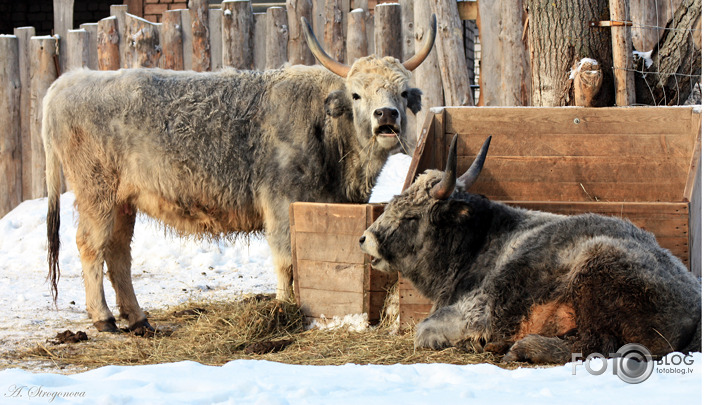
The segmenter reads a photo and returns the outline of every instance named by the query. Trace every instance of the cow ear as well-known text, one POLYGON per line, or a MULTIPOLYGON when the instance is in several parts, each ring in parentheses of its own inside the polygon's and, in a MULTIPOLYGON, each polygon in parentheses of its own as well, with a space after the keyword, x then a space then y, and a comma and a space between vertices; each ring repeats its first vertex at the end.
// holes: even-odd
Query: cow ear
POLYGON ((351 112, 352 105, 347 95, 344 91, 340 90, 335 90, 328 95, 325 100, 324 105, 325 110, 326 114, 334 118, 339 117, 346 113, 351 112))
POLYGON ((416 115, 422 108, 421 99, 422 91, 416 88, 411 88, 407 90, 407 107, 416 115))
POLYGON ((437 203, 430 214, 432 222, 436 225, 443 226, 461 225, 469 221, 473 216, 473 207, 469 204, 463 201, 451 199, 449 200, 437 203))

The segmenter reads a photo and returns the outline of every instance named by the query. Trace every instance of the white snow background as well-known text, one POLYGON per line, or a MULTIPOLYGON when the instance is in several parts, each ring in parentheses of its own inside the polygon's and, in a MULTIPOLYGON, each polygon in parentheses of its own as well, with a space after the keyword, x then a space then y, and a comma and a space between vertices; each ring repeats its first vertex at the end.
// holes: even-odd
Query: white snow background
MULTIPOLYGON (((692 374, 658 372, 658 365, 649 379, 639 384, 627 384, 613 374, 613 360, 609 360, 607 372, 598 376, 590 375, 582 365, 567 364, 561 367, 508 370, 486 364, 458 366, 449 364, 305 366, 250 360, 237 360, 218 367, 189 362, 143 366, 110 366, 79 373, 26 363, 14 363, 8 352, 14 349, 33 346, 68 328, 87 330, 91 339, 94 329, 86 314, 80 261, 75 243, 76 221, 72 193, 65 193, 61 200, 61 237, 60 266, 62 271, 57 311, 52 304, 46 277, 46 199, 26 201, 0 220, 0 325, 0 352, 4 366, 0 373, 0 403, 171 404, 407 404, 533 403, 556 404, 589 403, 697 403, 701 402, 702 354, 693 354, 692 374)), ((147 311, 175 305, 190 299, 227 299, 246 293, 272 293, 276 284, 269 249, 263 237, 257 236, 231 243, 200 242, 166 235, 163 226, 144 216, 139 216, 132 245, 134 286, 140 303, 147 311)), ((385 201, 400 191, 410 162, 408 155, 392 156, 376 185, 372 201, 385 201)), ((114 303, 115 297, 110 284, 105 282, 108 303, 114 303)))

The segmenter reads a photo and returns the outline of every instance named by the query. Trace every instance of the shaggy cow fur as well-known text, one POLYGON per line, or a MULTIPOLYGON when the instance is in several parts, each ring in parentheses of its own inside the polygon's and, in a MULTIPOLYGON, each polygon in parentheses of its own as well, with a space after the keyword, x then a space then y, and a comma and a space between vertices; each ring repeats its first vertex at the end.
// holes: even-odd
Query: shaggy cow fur
POLYGON ((442 198, 435 198, 435 189, 442 187, 449 176, 440 171, 428 170, 400 195, 394 198, 361 239, 362 250, 374 257, 373 267, 385 271, 399 271, 425 296, 434 302, 432 313, 417 326, 415 346, 437 348, 454 345, 464 338, 487 342, 486 348, 507 353, 505 360, 563 363, 570 360, 571 352, 613 354, 625 343, 641 343, 657 356, 676 351, 700 351, 701 305, 701 285, 677 258, 658 245, 653 235, 625 220, 592 214, 565 216, 516 208, 465 192, 475 179, 454 180, 442 198))
POLYGON ((272 251, 278 279, 278 299, 287 300, 293 294, 289 230, 289 203, 298 201, 366 203, 377 176, 399 136, 407 131, 407 110, 420 111, 421 91, 409 87, 410 72, 396 58, 371 56, 355 61, 344 79, 322 67, 297 66, 263 72, 225 70, 215 73, 178 72, 155 69, 124 70, 107 72, 77 70, 62 75, 50 88, 44 100, 43 135, 47 162, 49 263, 54 296, 60 269, 57 264, 61 167, 75 193, 79 217, 77 240, 82 262, 88 311, 99 331, 117 331, 115 320, 106 303, 102 283, 104 262, 116 293, 121 317, 126 318, 131 328, 150 327, 135 297, 130 274, 130 244, 137 212, 144 212, 183 234, 214 237, 264 231, 272 251))

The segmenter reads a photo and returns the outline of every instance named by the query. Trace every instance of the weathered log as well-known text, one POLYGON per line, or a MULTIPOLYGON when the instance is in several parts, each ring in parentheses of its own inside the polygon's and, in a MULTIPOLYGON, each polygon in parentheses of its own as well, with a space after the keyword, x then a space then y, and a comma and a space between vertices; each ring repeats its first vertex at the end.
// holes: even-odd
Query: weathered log
POLYGON ((574 102, 575 106, 594 107, 596 104, 596 97, 601 89, 603 78, 603 72, 598 62, 594 59, 586 58, 578 62, 574 67, 572 72, 574 83, 574 102))
POLYGON ((436 42, 437 53, 439 57, 440 69, 446 104, 454 106, 470 106, 474 105, 473 97, 466 69, 466 60, 463 49, 462 24, 455 1, 443 0, 430 0, 431 11, 436 15, 438 26, 436 42))
POLYGON ((53 32, 55 35, 59 35, 59 50, 60 52, 58 58, 61 73, 67 70, 67 46, 66 39, 67 31, 73 28, 73 20, 74 0, 53 0, 54 28, 53 32))
POLYGON ((407 58, 415 53, 414 32, 414 0, 400 0, 401 10, 401 24, 402 32, 401 36, 402 42, 402 54, 403 58, 407 58))
MULTIPOLYGON (((621 106, 628 106, 635 103, 635 90, 633 72, 633 66, 632 47, 630 27, 626 24, 614 24, 611 28, 611 32, 613 56, 614 80, 616 95, 616 105, 621 106)), ((620 22, 627 21, 630 15, 627 0, 609 0, 610 10, 610 16, 612 21, 620 22)))
POLYGON ((220 9, 209 9, 209 33, 211 45, 210 44, 211 62, 211 70, 216 71, 220 70, 222 66, 222 18, 223 14, 220 9))
POLYGON ((87 66, 89 69, 96 70, 98 69, 98 48, 97 43, 98 23, 84 23, 80 25, 80 29, 83 29, 88 32, 88 61, 87 66))
POLYGON ((223 65, 227 67, 230 66, 239 69, 253 69, 253 53, 252 48, 253 42, 254 22, 250 0, 227 0, 222 3, 223 17, 223 34, 222 38, 223 48, 223 65))
POLYGON ((120 38, 117 24, 118 20, 116 16, 101 19, 98 24, 97 43, 98 65, 98 70, 116 70, 121 67, 120 48, 120 38))
POLYGON ((179 70, 183 70, 184 66, 183 53, 183 41, 182 34, 183 30, 180 10, 167 10, 162 13, 161 41, 162 45, 162 52, 160 60, 160 67, 166 69, 179 70))
POLYGON ((210 47, 209 37, 208 6, 208 0, 188 0, 188 7, 190 11, 191 21, 190 29, 192 37, 192 70, 202 72, 211 70, 210 47))
POLYGON ((124 35, 125 51, 124 63, 126 68, 154 67, 158 67, 161 53, 159 25, 144 19, 127 13, 124 35))
POLYGON ((30 80, 31 63, 30 38, 35 35, 35 31, 34 27, 23 27, 14 29, 14 34, 18 38, 19 56, 19 63, 21 87, 20 107, 21 135, 21 160, 23 165, 22 176, 22 200, 31 199, 31 186, 32 182, 31 171, 31 91, 31 78, 30 80))
POLYGON ((324 38, 323 42, 327 52, 337 61, 343 63, 346 61, 345 38, 343 35, 343 17, 340 0, 327 0, 325 4, 324 17, 325 15, 324 38))
POLYGON ((356 59, 363 57, 368 55, 368 40, 366 28, 366 18, 367 12, 361 9, 357 9, 350 12, 347 20, 348 30, 346 44, 347 64, 352 65, 356 59))
POLYGON ((288 61, 287 49, 288 39, 288 28, 287 13, 285 9, 281 7, 271 7, 267 9, 266 29, 266 69, 275 69, 284 66, 288 61))
POLYGON ((379 56, 392 56, 402 61, 401 14, 401 8, 399 4, 395 3, 387 3, 381 4, 375 6, 375 31, 374 35, 375 41, 375 54, 379 56))
POLYGON ((15 35, 1 35, 0 40, 0 52, 3 56, 0 60, 0 219, 22 201, 22 131, 20 111, 21 85, 19 41, 15 35))
POLYGON ((316 62, 303 36, 303 32, 301 28, 301 18, 305 17, 308 21, 312 21, 312 0, 287 0, 286 4, 288 21, 288 33, 289 35, 287 49, 289 62, 292 65, 300 64, 305 65, 311 65, 316 62))
POLYGON ((79 29, 77 30, 68 30, 66 35, 67 57, 66 69, 67 71, 80 68, 87 67, 89 63, 89 33, 83 29, 79 29))
POLYGON ((120 67, 125 65, 124 56, 125 58, 125 40, 124 42, 123 37, 125 30, 126 21, 126 17, 128 10, 128 5, 120 4, 122 5, 110 5, 110 16, 116 17, 116 32, 118 36, 118 42, 119 48, 118 52, 120 60, 120 67))
MULTIPOLYGON (((31 128, 31 152, 32 156, 30 169, 32 178, 31 185, 31 198, 38 198, 46 196, 45 171, 45 160, 44 147, 41 134, 42 108, 42 101, 49 87, 58 76, 55 63, 56 51, 58 47, 57 38, 50 36, 36 36, 31 39, 31 113, 32 117, 31 128)), ((28 170, 27 166, 22 170, 28 170)))
POLYGON ((266 34, 267 30, 266 21, 267 23, 266 13, 253 13, 254 30, 254 34, 252 37, 253 44, 252 48, 253 56, 253 69, 258 70, 264 70, 266 66, 266 34))

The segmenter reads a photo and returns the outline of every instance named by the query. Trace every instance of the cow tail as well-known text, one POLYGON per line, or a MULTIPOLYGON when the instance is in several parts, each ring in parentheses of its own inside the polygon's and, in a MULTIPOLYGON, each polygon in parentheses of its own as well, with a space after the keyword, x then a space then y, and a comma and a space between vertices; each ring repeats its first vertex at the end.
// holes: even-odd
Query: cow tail
POLYGON ((61 179, 61 167, 60 160, 53 147, 52 129, 48 117, 48 109, 46 105, 43 110, 42 135, 45 149, 46 163, 46 181, 48 197, 47 228, 48 252, 48 261, 49 269, 47 280, 50 284, 53 301, 56 305, 58 292, 57 285, 60 276, 59 261, 60 237, 59 239, 60 217, 60 197, 62 180, 61 179))

